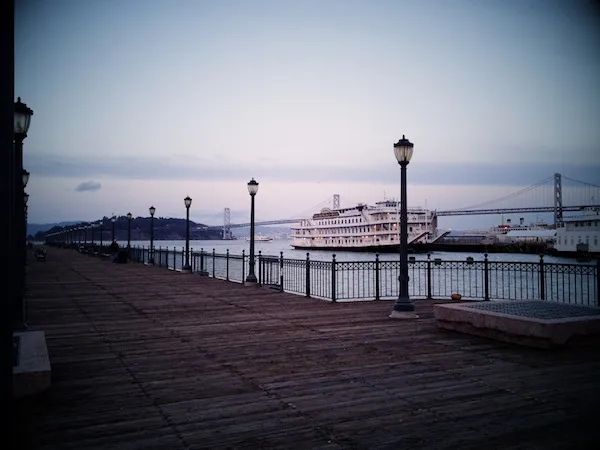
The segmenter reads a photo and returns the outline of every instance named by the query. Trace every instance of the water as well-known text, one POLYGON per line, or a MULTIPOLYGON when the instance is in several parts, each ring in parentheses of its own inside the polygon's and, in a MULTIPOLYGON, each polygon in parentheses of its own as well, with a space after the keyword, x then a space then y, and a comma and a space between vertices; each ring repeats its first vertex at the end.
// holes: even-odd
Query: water
MULTIPOLYGON (((292 239, 281 239, 265 242, 255 242, 255 254, 261 251, 263 255, 279 256, 282 251, 284 258, 305 260, 308 252, 312 261, 331 261, 334 252, 338 261, 375 261, 375 253, 365 252, 306 250, 299 250, 291 247, 292 239)), ((210 252, 214 249, 217 254, 225 254, 227 249, 233 255, 241 255, 243 249, 248 256, 250 244, 247 240, 195 240, 190 242, 190 251, 198 252, 202 249, 206 252, 210 252)), ((488 253, 488 261, 523 262, 540 262, 540 255, 519 253, 488 253)), ((463 261, 470 256, 476 261, 484 261, 484 253, 454 252, 430 252, 431 259, 439 258, 445 261, 463 261)), ((154 240, 155 250, 168 248, 171 252, 174 246, 179 252, 185 248, 185 240, 162 240, 158 241, 154 240)), ((587 265, 596 263, 595 261, 589 262, 578 262, 573 258, 559 257, 544 255, 544 262, 549 263, 578 264, 587 265)), ((378 258, 382 261, 398 261, 398 253, 381 253, 378 258)), ((131 241, 132 247, 140 246, 149 247, 151 241, 131 241)), ((414 256, 416 261, 423 261, 427 259, 427 254, 410 254, 414 256)), ((127 246, 127 241, 118 241, 119 245, 123 247, 127 246)))
MULTIPOLYGON (((460 292, 464 299, 542 299, 596 306, 597 280, 595 261, 584 263, 563 257, 545 256, 543 266, 539 255, 516 253, 490 253, 486 264, 484 253, 452 252, 432 252, 428 263, 427 254, 414 254, 414 261, 409 261, 409 291, 412 298, 448 298, 453 292, 460 292)), ((312 251, 308 262, 306 250, 297 250, 291 247, 291 239, 256 243, 256 256, 261 252, 263 259, 257 263, 256 270, 264 284, 283 286, 284 291, 307 295, 320 298, 344 300, 367 299, 390 299, 398 296, 399 256, 394 253, 380 254, 378 263, 374 253, 356 252, 336 252, 336 265, 332 264, 332 251, 312 251), (284 261, 279 260, 280 251, 284 257, 284 261)), ((232 281, 242 282, 249 273, 249 242, 244 240, 204 240, 190 242, 190 264, 193 271, 232 281)), ((171 241, 155 241, 154 264, 180 270, 184 264, 184 240, 171 241)), ((134 261, 150 262, 149 241, 132 242, 134 261)))

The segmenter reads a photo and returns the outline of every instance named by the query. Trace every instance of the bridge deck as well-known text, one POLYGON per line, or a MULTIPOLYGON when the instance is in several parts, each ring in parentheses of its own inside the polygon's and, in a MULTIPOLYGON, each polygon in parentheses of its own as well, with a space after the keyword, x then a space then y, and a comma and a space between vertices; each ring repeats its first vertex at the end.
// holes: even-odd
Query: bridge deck
POLYGON ((66 250, 49 249, 47 262, 31 261, 28 270, 30 328, 46 331, 53 378, 51 389, 37 397, 18 401, 15 413, 20 425, 14 431, 21 448, 60 449, 127 449, 242 448, 373 449, 590 448, 597 437, 600 367, 599 348, 593 345, 559 351, 536 350, 439 329, 434 322, 431 302, 419 301, 417 307, 422 318, 417 321, 397 321, 388 318, 391 302, 368 302, 335 304, 137 264, 113 265, 107 261, 66 250))

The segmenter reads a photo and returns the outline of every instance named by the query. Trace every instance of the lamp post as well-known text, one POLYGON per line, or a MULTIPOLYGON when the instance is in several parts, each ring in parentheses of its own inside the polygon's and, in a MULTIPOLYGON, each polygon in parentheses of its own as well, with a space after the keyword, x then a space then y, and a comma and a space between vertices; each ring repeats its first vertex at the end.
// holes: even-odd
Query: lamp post
POLYGON ((13 224, 15 228, 16 242, 17 267, 17 288, 15 291, 15 308, 14 325, 16 329, 22 329, 27 328, 25 321, 24 291, 25 287, 25 257, 26 249, 25 240, 26 236, 25 213, 25 193, 24 189, 29 177, 29 173, 25 174, 23 167, 23 142, 27 135, 33 111, 24 103, 22 103, 20 97, 14 104, 14 120, 13 125, 14 155, 12 171, 13 177, 13 197, 14 207, 13 211, 15 220, 13 224))
POLYGON ((400 229, 400 267, 398 281, 399 279, 399 295, 395 302, 392 313, 390 315, 391 318, 400 318, 409 319, 418 317, 414 310, 414 306, 409 296, 408 285, 409 280, 408 263, 408 231, 407 204, 406 171, 413 153, 413 149, 414 145, 404 137, 394 144, 394 154, 401 168, 400 229))
POLYGON ((150 239, 150 247, 149 262, 150 264, 154 264, 154 250, 153 246, 154 236, 154 216, 156 209, 153 205, 149 208, 149 212, 151 216, 151 220, 150 239))
POLYGON ((186 208, 186 257, 185 264, 182 270, 190 271, 191 269, 189 255, 189 242, 190 238, 189 227, 189 211, 192 201, 192 200, 188 195, 184 200, 184 204, 186 208))
POLYGON ((131 226, 132 214, 129 212, 126 217, 127 217, 128 221, 128 239, 127 246, 128 250, 130 249, 131 235, 131 226))
POLYGON ((27 232, 26 234, 27 226, 27 219, 26 215, 28 199, 29 199, 29 194, 25 193, 24 191, 23 198, 23 227, 24 233, 23 237, 25 243, 27 236, 27 232))
POLYGON ((246 279, 246 282, 251 283, 257 283, 257 278, 255 274, 254 247, 254 243, 255 239, 254 234, 254 224, 255 220, 254 203, 255 196, 258 190, 259 184, 252 178, 248 184, 248 191, 250 195, 251 199, 251 207, 250 230, 250 245, 249 268, 249 273, 246 279))
POLYGON ((115 239, 115 228, 116 218, 114 215, 111 219, 112 225, 112 236, 111 241, 114 241, 115 239))

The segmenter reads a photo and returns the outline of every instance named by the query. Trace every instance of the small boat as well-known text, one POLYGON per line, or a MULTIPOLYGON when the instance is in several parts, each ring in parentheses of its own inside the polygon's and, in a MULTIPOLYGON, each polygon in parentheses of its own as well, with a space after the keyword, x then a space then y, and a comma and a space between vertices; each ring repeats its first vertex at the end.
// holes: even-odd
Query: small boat
MULTIPOLYGON (((274 239, 269 236, 261 235, 256 235, 254 239, 256 243, 257 242, 266 242, 271 241, 274 239)), ((245 239, 248 241, 252 240, 251 239, 249 236, 245 239)))

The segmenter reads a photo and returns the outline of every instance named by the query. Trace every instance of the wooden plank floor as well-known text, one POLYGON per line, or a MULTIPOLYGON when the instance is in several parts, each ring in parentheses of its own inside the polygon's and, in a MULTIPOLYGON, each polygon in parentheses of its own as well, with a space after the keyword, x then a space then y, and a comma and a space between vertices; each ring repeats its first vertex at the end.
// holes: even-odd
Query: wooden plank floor
POLYGON ((30 260, 28 271, 30 329, 45 330, 52 369, 52 387, 41 396, 17 401, 15 437, 21 448, 44 449, 296 449, 568 449, 597 448, 600 428, 600 346, 591 343, 577 348, 550 351, 531 349, 438 329, 432 315, 432 302, 418 300, 419 321, 390 320, 391 301, 336 304, 138 264, 111 265, 108 261, 68 250, 49 248, 47 262, 30 260))

